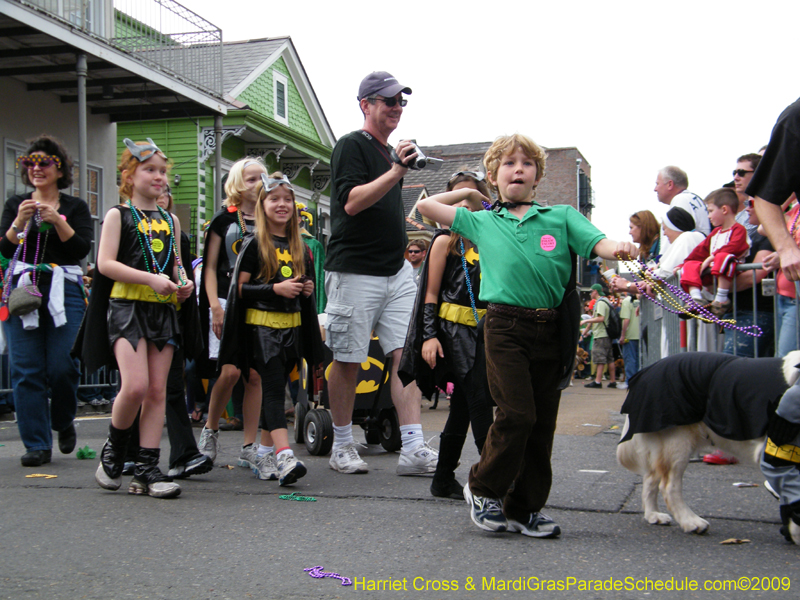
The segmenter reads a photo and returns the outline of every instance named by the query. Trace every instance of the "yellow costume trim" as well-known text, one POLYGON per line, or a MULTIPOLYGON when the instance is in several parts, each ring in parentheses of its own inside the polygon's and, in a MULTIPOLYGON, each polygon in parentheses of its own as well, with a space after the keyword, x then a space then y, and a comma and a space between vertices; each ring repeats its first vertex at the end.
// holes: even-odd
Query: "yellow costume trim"
MULTIPOLYGON (((477 324, 475 320, 473 312, 471 307, 442 302, 438 313, 439 317, 448 321, 476 328, 477 324)), ((485 315, 487 309, 477 309, 479 319, 485 315)))
POLYGON ((770 439, 768 438, 766 443, 765 454, 793 463, 800 463, 800 447, 789 444, 785 444, 779 447, 770 439))
POLYGON ((111 291, 110 298, 117 299, 142 301, 149 302, 169 303, 178 304, 176 292, 168 296, 158 295, 150 286, 139 284, 115 282, 111 291))
POLYGON ((249 325, 263 326, 275 329, 284 329, 293 328, 301 325, 301 312, 289 313, 273 312, 254 309, 247 309, 245 317, 245 323, 249 325))

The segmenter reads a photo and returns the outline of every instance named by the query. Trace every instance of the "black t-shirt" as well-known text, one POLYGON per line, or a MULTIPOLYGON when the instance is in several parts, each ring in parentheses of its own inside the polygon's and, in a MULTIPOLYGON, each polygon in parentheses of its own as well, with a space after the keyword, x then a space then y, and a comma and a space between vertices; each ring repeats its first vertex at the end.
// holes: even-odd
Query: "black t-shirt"
MULTIPOLYGON (((766 250, 772 253, 773 249, 767 237, 757 233, 751 237, 751 246, 750 253, 746 259, 747 264, 753 263, 756 255, 759 251, 766 250)), ((737 311, 752 311, 753 307, 753 290, 750 288, 736 293, 737 311)), ((765 297, 762 292, 762 286, 759 281, 756 292, 757 306, 759 312, 767 311, 771 312, 773 308, 773 299, 770 297, 765 297)), ((752 281, 752 271, 737 273, 737 282, 752 281)))
POLYGON ((246 234, 243 234, 238 211, 230 212, 226 207, 215 215, 208 228, 221 238, 220 252, 218 256, 216 273, 217 277, 217 298, 226 298, 229 290, 232 273, 245 235, 251 235, 255 229, 255 222, 250 220, 244 220, 246 234))
POLYGON ((354 131, 339 139, 332 153, 331 235, 324 266, 326 270, 376 276, 393 276, 402 268, 407 240, 402 195, 402 180, 392 187, 387 194, 372 206, 350 217, 345 211, 345 204, 353 188, 372 182, 391 169, 390 146, 384 146, 372 136, 362 131, 354 131))
MULTIPOLYGON (((61 265, 78 265, 89 253, 94 234, 91 212, 84 200, 61 193, 58 212, 65 217, 67 222, 76 233, 66 241, 62 242, 51 226, 44 232, 48 239, 45 248, 44 259, 39 256, 38 263, 42 262, 61 265)), ((17 216, 20 203, 32 197, 32 192, 23 195, 10 197, 6 202, 0 222, 0 253, 7 258, 12 258, 18 246, 4 236, 17 216)), ((27 242, 26 258, 27 262, 32 263, 35 252, 38 228, 34 222, 27 242)))
POLYGON ((800 198, 800 98, 782 112, 772 132, 768 146, 745 192, 752 197, 757 196, 776 205, 781 205, 795 192, 800 198))

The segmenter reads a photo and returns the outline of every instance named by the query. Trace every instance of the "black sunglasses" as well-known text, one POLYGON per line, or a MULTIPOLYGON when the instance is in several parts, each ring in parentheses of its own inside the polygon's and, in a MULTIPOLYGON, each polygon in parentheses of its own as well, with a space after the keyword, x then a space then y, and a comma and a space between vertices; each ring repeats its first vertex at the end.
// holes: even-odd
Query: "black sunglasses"
POLYGON ((410 249, 406 251, 410 254, 415 254, 423 252, 420 250, 410 250, 410 249))
POLYGON ((735 178, 738 174, 739 177, 744 177, 748 173, 753 173, 754 171, 755 170, 736 169, 734 170, 733 170, 732 174, 735 178))
POLYGON ((386 107, 393 107, 399 102, 400 106, 403 107, 407 106, 408 101, 402 98, 398 99, 395 97, 388 98, 378 97, 371 97, 367 99, 372 103, 379 100, 385 103, 386 107))

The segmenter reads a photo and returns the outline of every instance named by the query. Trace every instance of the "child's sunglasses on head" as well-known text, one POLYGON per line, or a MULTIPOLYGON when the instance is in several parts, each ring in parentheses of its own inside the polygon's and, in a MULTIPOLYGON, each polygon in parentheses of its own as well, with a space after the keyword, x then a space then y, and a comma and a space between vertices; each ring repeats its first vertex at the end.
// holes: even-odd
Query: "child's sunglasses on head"
POLYGON ((262 173, 261 178, 265 193, 269 193, 279 185, 285 185, 288 189, 293 191, 293 188, 288 178, 284 175, 282 178, 278 179, 269 178, 266 174, 262 173))
POLYGON ((146 138, 147 144, 138 145, 129 138, 125 138, 123 142, 131 153, 132 156, 137 159, 140 163, 146 161, 154 155, 157 154, 162 158, 166 160, 167 156, 161 151, 151 138, 146 138))
POLYGON ((57 156, 33 154, 35 155, 22 155, 16 159, 16 167, 18 168, 20 164, 29 169, 38 165, 41 168, 46 168, 54 164, 59 170, 61 167, 61 160, 57 156))

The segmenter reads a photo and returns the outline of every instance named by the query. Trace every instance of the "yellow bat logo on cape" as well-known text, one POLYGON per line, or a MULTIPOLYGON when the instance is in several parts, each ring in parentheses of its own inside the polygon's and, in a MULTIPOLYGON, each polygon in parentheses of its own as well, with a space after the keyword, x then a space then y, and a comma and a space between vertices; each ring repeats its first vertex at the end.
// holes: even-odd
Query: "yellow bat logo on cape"
POLYGON ((465 255, 465 259, 469 264, 473 264, 479 261, 479 253, 475 249, 471 247, 466 251, 465 255))

